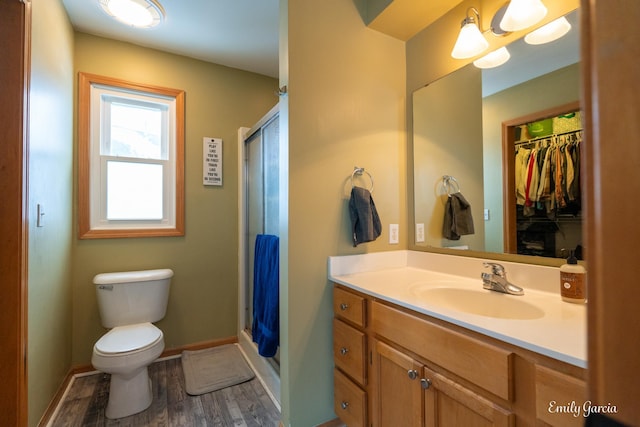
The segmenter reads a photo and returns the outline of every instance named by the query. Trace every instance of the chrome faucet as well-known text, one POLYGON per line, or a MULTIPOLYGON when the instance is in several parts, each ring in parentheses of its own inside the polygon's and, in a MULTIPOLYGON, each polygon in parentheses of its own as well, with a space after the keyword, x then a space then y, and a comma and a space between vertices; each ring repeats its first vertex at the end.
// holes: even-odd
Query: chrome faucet
POLYGON ((524 295, 524 289, 513 284, 508 281, 505 269, 501 264, 489 262, 483 262, 483 267, 489 267, 492 269, 492 273, 487 273, 483 272, 481 275, 483 282, 483 288, 494 291, 515 295, 524 295))

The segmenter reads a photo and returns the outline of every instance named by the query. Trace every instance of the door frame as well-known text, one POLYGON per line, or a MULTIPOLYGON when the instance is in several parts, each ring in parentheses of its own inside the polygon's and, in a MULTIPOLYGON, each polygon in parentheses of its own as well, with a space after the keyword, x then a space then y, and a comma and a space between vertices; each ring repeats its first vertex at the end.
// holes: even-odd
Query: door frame
POLYGON ((28 419, 27 392, 27 317, 28 229, 28 132, 31 16, 31 3, 18 0, 1 0, 0 5, 0 37, 1 42, 0 85, 3 89, 3 95, 0 99, 0 190, 3 200, 0 206, 0 234, 2 241, 0 248, 0 336, 2 347, 0 354, 0 377, 3 383, 0 389, 0 411, 5 425, 26 426, 28 419))
POLYGON ((583 177, 585 221, 582 234, 586 236, 586 250, 588 290, 588 398, 595 403, 616 405, 617 413, 596 415, 592 425, 601 425, 601 418, 608 417, 629 425, 637 424, 640 419, 640 406, 636 403, 640 390, 640 342, 632 337, 640 335, 640 318, 636 306, 640 298, 637 273, 637 243, 640 239, 637 212, 630 196, 640 194, 640 176, 637 169, 640 152, 636 137, 640 132, 640 86, 637 80, 637 71, 640 64, 640 46, 636 23, 640 10, 637 0, 618 0, 614 5, 601 0, 581 0, 582 58, 582 95, 586 142, 583 146, 584 169, 589 172, 583 177))

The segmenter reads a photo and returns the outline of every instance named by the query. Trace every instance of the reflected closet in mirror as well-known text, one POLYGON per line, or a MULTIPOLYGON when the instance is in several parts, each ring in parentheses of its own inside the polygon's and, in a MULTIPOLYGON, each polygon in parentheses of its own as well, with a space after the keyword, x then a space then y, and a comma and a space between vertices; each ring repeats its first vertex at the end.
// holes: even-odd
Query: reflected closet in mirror
POLYGON ((579 260, 583 259, 582 218, 582 204, 580 180, 581 170, 582 123, 579 103, 576 102, 539 112, 503 123, 503 138, 504 214, 504 247, 506 253, 557 258, 567 258, 572 251, 579 260))

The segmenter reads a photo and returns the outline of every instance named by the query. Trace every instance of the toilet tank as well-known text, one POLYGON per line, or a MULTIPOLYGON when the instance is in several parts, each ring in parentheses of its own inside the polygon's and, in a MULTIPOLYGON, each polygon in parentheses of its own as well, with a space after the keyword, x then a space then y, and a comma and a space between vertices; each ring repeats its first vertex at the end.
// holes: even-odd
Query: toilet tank
POLYGON ((93 280, 96 290, 99 310, 103 326, 108 328, 139 323, 160 321, 165 315, 168 299, 170 282, 174 272, 169 269, 106 273, 96 275, 93 280))

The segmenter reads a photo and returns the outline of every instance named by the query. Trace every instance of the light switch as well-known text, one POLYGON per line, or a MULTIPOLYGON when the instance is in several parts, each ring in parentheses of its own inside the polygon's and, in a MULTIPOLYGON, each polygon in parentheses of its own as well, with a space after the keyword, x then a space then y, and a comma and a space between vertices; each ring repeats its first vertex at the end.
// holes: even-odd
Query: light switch
POLYGON ((44 215, 45 215, 43 207, 41 204, 37 204, 37 209, 36 226, 39 227, 43 227, 44 225, 44 215))

